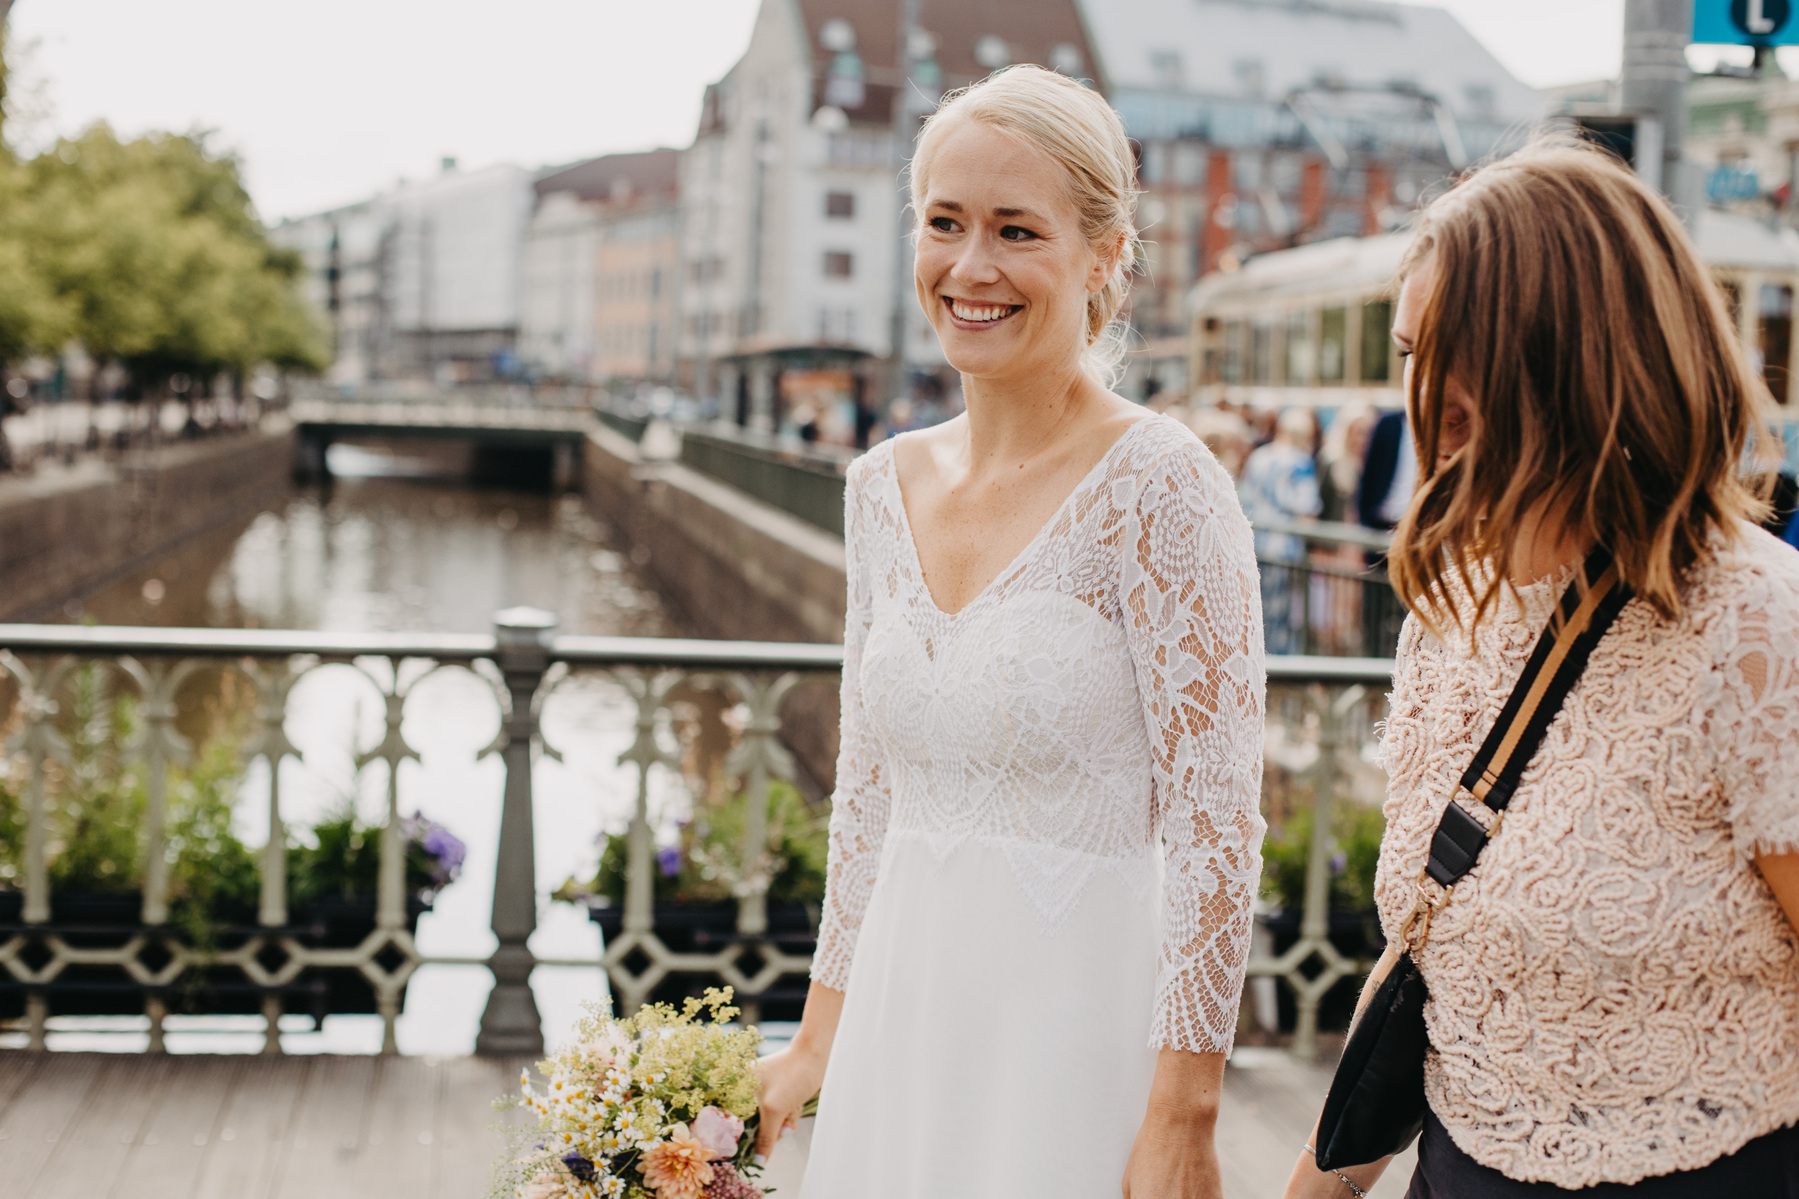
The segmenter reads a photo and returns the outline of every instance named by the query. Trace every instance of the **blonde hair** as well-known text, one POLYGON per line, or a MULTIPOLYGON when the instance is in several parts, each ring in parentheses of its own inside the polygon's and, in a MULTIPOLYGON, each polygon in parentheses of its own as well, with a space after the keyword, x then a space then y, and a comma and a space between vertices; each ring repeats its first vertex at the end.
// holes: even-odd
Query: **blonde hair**
POLYGON ((1519 528, 1547 506, 1560 510, 1567 534, 1613 551, 1623 581, 1667 619, 1678 618, 1689 569, 1711 557, 1714 536, 1734 537, 1739 522, 1766 510, 1741 473, 1752 444, 1778 444, 1764 421, 1770 398, 1739 340, 1726 303, 1672 208, 1617 160, 1583 143, 1552 135, 1470 175, 1425 210, 1401 274, 1432 263, 1406 395, 1421 483, 1395 535, 1389 571, 1400 598, 1434 630, 1447 623, 1472 630, 1492 608, 1511 568, 1519 528), (1438 466, 1446 389, 1452 380, 1474 398, 1467 443, 1438 466), (1468 620, 1451 600, 1452 590, 1470 596, 1475 606, 1468 620))
POLYGON ((1135 155, 1118 115, 1099 94, 1065 76, 1039 66, 1024 64, 1004 68, 976 83, 947 95, 920 132, 910 170, 911 205, 921 215, 932 153, 956 120, 973 120, 1007 132, 1048 153, 1064 168, 1084 236, 1097 252, 1123 241, 1123 251, 1103 289, 1088 296, 1086 329, 1087 365, 1108 387, 1116 382, 1125 347, 1126 328, 1116 319, 1128 295, 1132 273, 1140 251, 1134 220, 1138 194, 1135 155))

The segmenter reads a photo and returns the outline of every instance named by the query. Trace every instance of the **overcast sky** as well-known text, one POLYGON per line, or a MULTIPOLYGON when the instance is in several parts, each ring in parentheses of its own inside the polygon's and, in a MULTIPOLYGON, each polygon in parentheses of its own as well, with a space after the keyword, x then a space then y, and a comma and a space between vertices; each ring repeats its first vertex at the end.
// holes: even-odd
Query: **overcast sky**
MULTIPOLYGON (((249 186, 265 218, 299 214, 359 199, 398 178, 434 173, 441 155, 455 155, 468 167, 503 161, 537 165, 691 140, 703 86, 726 72, 746 45, 758 0, 512 0, 504 5, 468 0, 313 0, 291 5, 260 0, 15 0, 12 44, 24 47, 22 115, 14 130, 28 148, 103 118, 126 135, 150 129, 210 129, 245 161, 249 186)), ((1442 0, 1521 80, 1538 87, 1609 76, 1617 73, 1623 0, 1442 0)))

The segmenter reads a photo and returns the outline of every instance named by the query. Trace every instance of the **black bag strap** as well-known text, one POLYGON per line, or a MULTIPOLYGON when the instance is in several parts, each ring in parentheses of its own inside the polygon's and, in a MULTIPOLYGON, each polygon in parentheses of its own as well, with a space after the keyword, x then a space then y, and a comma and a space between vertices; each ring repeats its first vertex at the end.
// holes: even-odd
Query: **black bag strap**
MULTIPOLYGON (((1600 640, 1633 595, 1622 582, 1610 551, 1597 549, 1588 557, 1583 569, 1585 589, 1577 579, 1565 589, 1549 625, 1539 637, 1533 653, 1493 727, 1461 779, 1459 786, 1495 812, 1504 812, 1524 772, 1600 640)), ((1452 797, 1433 836, 1426 871, 1440 886, 1451 887, 1471 870, 1491 834, 1452 797)))

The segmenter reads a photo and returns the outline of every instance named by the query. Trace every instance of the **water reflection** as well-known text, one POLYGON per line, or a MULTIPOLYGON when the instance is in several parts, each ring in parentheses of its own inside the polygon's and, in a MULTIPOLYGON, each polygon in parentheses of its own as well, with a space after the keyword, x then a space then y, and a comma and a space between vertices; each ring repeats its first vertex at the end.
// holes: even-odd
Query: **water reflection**
POLYGON ((606 528, 587 513, 579 497, 474 489, 445 481, 374 477, 347 480, 294 495, 281 507, 201 536, 156 562, 135 569, 65 609, 66 616, 111 624, 309 629, 340 632, 403 631, 478 632, 488 630, 495 611, 520 603, 554 610, 568 632, 651 636, 677 633, 657 596, 642 583, 606 528))
MULTIPOLYGON (((328 489, 297 492, 279 506, 198 538, 67 606, 67 618, 133 625, 296 628, 329 631, 486 631, 498 609, 524 603, 555 611, 566 632, 627 635, 679 635, 658 596, 639 579, 622 545, 572 497, 474 487, 441 475, 446 459, 436 454, 405 456, 334 446, 331 467, 342 477, 328 489)), ((458 668, 417 680, 407 702, 403 734, 420 756, 400 766, 401 809, 440 820, 470 844, 466 871, 420 922, 418 944, 428 954, 484 957, 495 947, 489 924, 502 778, 499 758, 476 759, 496 730, 497 712, 490 683, 458 668)), ((539 759, 536 774, 539 891, 545 895, 572 875, 591 876, 600 831, 621 828, 635 789, 633 770, 616 765, 632 734, 633 710, 617 687, 577 677, 559 687, 544 714, 545 732, 564 760, 539 759)), ((315 669, 292 692, 287 729, 301 756, 281 769, 283 808, 291 825, 306 826, 351 804, 371 823, 384 815, 387 778, 379 760, 358 770, 355 755, 381 741, 385 714, 378 684, 348 665, 315 669)), ((491 976, 481 967, 426 966, 414 975, 398 1030, 402 1053, 469 1053, 491 976)), ((552 1042, 571 1026, 581 1002, 604 995, 599 970, 539 967, 532 982, 552 1042)), ((601 952, 597 931, 578 910, 544 901, 532 947, 541 957, 593 960, 601 952)), ((285 1033, 289 1051, 374 1051, 381 1038, 377 1019, 334 1015, 321 1033, 285 1033)), ((266 843, 268 775, 260 760, 245 780, 236 830, 249 846, 266 843)), ((193 1047, 237 1051, 243 1034, 193 1041, 193 1047)), ((672 784, 657 789, 658 807, 684 802, 672 784)), ((92 1041, 67 1032, 52 1043, 73 1049, 92 1041)))

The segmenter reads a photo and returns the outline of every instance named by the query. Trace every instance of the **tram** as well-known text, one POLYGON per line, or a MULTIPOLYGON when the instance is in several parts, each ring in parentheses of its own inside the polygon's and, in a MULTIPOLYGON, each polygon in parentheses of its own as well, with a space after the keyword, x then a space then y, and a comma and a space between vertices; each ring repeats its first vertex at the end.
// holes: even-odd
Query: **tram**
MULTIPOLYGON (((1265 410, 1301 406, 1330 410, 1356 403, 1392 410, 1404 407, 1399 358, 1392 348, 1393 280, 1412 235, 1402 232, 1362 238, 1336 239, 1254 257, 1234 272, 1209 274, 1190 292, 1192 404, 1265 410)), ((1794 337, 1794 290, 1799 287, 1799 232, 1742 215, 1708 210, 1701 212, 1695 233, 1699 251, 1727 296, 1740 334, 1783 412, 1799 417, 1793 394, 1799 363, 1799 344, 1794 337)))

